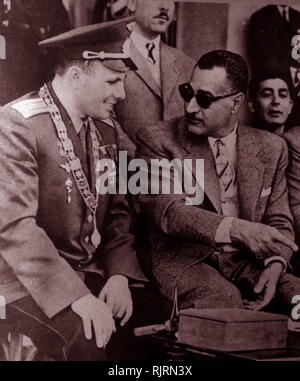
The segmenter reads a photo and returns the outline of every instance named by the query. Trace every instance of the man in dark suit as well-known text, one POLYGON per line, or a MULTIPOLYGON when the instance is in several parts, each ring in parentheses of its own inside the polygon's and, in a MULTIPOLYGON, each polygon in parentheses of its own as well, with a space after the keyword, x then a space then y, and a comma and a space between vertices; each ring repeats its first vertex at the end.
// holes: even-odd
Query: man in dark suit
POLYGON ((248 299, 244 302, 249 309, 261 309, 268 305, 275 296, 282 311, 290 312, 292 296, 300 293, 300 280, 285 272, 293 250, 298 250, 293 240, 292 218, 289 209, 285 173, 287 162, 287 150, 284 140, 274 134, 242 126, 238 122, 238 113, 244 101, 247 90, 248 76, 246 63, 241 56, 227 51, 213 51, 205 55, 199 60, 189 83, 180 86, 180 91, 185 102, 186 116, 169 122, 160 123, 148 130, 139 131, 137 157, 145 159, 149 165, 155 159, 170 161, 176 158, 180 160, 188 159, 193 160, 193 181, 199 181, 195 168, 195 159, 204 159, 204 198, 200 206, 190 202, 186 194, 144 194, 140 196, 141 206, 149 221, 149 248, 148 272, 153 278, 162 294, 171 300, 176 284, 180 307, 218 308, 243 307, 242 298, 248 299))
MULTIPOLYGON (((300 12, 287 5, 269 5, 260 9, 252 15, 249 22, 248 35, 248 48, 250 61, 254 76, 263 73, 281 72, 289 79, 296 89, 299 84, 300 78, 300 67, 299 62, 292 57, 292 37, 300 33, 300 12)), ((293 113, 286 124, 290 127, 299 124, 299 108, 296 102, 293 113)))
MULTIPOLYGON (((0 266, 0 293, 7 301, 7 320, 15 331, 28 335, 42 352, 57 360, 105 360, 106 356, 104 349, 115 329, 114 318, 119 319, 122 327, 132 314, 132 301, 128 283, 130 279, 145 280, 137 262, 133 245, 133 236, 129 233, 130 221, 127 203, 123 195, 103 194, 96 187, 99 162, 117 158, 117 136, 115 126, 103 123, 98 119, 108 119, 114 104, 125 97, 123 81, 129 70, 137 68, 130 59, 130 52, 121 39, 124 35, 125 25, 117 21, 77 29, 44 41, 39 45, 57 51, 56 73, 53 81, 44 85, 38 93, 31 93, 3 107, 0 114, 0 192, 1 206, 0 239, 1 243, 0 266)), ((110 182, 118 181, 113 170, 110 174, 110 182)))
POLYGON ((300 26, 300 13, 296 10, 288 6, 282 5, 269 5, 260 9, 252 15, 249 22, 248 37, 248 48, 252 66, 255 73, 268 69, 280 71, 284 68, 288 71, 293 61, 291 54, 291 42, 293 36, 299 34, 300 26))
MULTIPOLYGON (((125 80, 126 99, 118 103, 115 108, 117 118, 129 138, 135 141, 135 136, 138 130, 157 121, 168 120, 184 114, 184 109, 177 90, 178 83, 187 81, 195 64, 194 60, 178 49, 173 48, 161 42, 161 34, 166 32, 174 16, 175 5, 173 1, 155 1, 129 0, 128 7, 135 17, 135 24, 131 26, 132 32, 130 37, 131 43, 132 59, 139 69, 134 73, 130 73, 125 80)), ((134 152, 133 146, 130 152, 134 152)))

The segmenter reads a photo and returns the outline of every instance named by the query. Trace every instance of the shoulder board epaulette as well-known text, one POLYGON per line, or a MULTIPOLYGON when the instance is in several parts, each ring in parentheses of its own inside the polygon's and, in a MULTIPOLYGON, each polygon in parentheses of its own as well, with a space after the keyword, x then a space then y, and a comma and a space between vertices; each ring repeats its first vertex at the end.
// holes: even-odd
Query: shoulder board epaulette
POLYGON ((27 119, 37 115, 40 114, 48 112, 49 110, 47 106, 41 98, 36 98, 32 99, 26 99, 18 102, 10 106, 14 109, 21 113, 25 119, 27 119))

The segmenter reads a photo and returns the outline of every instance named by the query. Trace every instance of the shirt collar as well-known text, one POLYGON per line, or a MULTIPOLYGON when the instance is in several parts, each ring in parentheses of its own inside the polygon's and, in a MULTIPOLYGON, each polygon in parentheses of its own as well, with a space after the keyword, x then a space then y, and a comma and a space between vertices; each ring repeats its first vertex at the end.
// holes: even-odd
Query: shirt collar
POLYGON ((143 53, 143 55, 147 54, 146 45, 148 43, 154 43, 156 48, 159 48, 161 39, 161 36, 159 35, 155 38, 151 40, 148 39, 144 37, 138 33, 134 30, 133 30, 130 36, 131 41, 133 42, 138 49, 139 51, 143 53))
POLYGON ((281 16, 283 15, 283 11, 285 10, 286 11, 287 19, 289 18, 289 6, 285 5, 284 6, 280 5, 277 5, 277 7, 279 11, 281 16))
POLYGON ((228 147, 232 146, 236 142, 237 134, 238 123, 237 122, 233 130, 226 136, 221 138, 209 137, 208 138, 210 145, 212 146, 215 144, 216 140, 220 140, 228 147))
POLYGON ((284 126, 281 126, 277 128, 274 130, 274 133, 278 135, 279 136, 283 136, 284 132, 284 126))

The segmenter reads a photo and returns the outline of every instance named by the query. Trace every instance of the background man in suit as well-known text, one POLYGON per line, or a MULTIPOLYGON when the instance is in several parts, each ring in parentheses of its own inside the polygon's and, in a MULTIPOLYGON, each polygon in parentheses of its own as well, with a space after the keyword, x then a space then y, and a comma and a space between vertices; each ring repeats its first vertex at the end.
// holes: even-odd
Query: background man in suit
MULTIPOLYGON (((293 35, 300 34, 300 13, 291 7, 286 5, 269 5, 260 9, 252 15, 249 22, 248 37, 248 47, 251 66, 254 75, 259 75, 266 72, 282 72, 284 76, 288 76, 296 89, 300 82, 300 66, 298 61, 293 59, 291 54, 292 50, 291 44, 293 35)), ((288 122, 288 126, 294 126, 299 124, 300 119, 296 120, 296 114, 288 122)))
POLYGON ((263 129, 277 134, 278 135, 283 135, 286 123, 293 107, 293 101, 292 99, 293 87, 287 78, 280 73, 268 74, 263 74, 252 79, 249 86, 249 100, 248 105, 252 115, 253 121, 252 126, 259 129, 263 129))
POLYGON ((299 34, 300 24, 300 14, 297 10, 285 5, 269 5, 260 9, 252 15, 249 22, 248 39, 248 46, 252 67, 255 73, 269 69, 280 71, 283 67, 288 70, 294 62, 291 55, 291 41, 293 36, 299 34))
MULTIPOLYGON (((4 13, 0 8, 0 34, 6 37, 7 58, 4 60, 0 60, 0 105, 6 104, 30 91, 38 90, 45 81, 49 80, 53 62, 50 55, 46 56, 38 47, 38 42, 45 39, 62 33, 70 29, 70 23, 68 14, 61 0, 14 0, 10 2, 5 1, 8 10, 4 13)), ((1 4, 5 0, 0 0, 1 4)))
POLYGON ((290 311, 292 296, 300 292, 300 280, 292 275, 284 273, 293 250, 298 250, 293 241, 292 219, 289 211, 285 173, 287 162, 287 149, 283 139, 268 132, 240 126, 238 122, 238 114, 246 95, 248 81, 247 64, 241 56, 227 51, 214 51, 205 55, 198 61, 190 82, 180 86, 181 95, 185 101, 186 117, 158 124, 149 130, 141 131, 137 137, 138 143, 137 156, 151 163, 151 159, 204 159, 204 199, 201 205, 192 205, 186 200, 185 195, 159 194, 140 195, 142 209, 149 217, 150 272, 163 295, 171 300, 176 277, 182 273, 177 282, 180 307, 192 306, 201 308, 242 307, 242 297, 249 300, 244 302, 247 308, 260 309, 268 305, 275 296, 284 312, 290 311))
POLYGON ((115 107, 117 118, 127 135, 134 141, 137 130, 157 121, 170 119, 184 114, 183 106, 178 93, 177 85, 182 82, 187 81, 194 66, 195 61, 179 50, 166 45, 161 40, 161 34, 166 32, 174 16, 175 5, 173 1, 160 0, 156 1, 130 0, 127 7, 135 16, 135 23, 130 37, 131 41, 132 59, 138 68, 137 72, 128 74, 125 80, 126 99, 115 107))
MULTIPOLYGON (((57 65, 54 79, 42 87, 39 93, 31 93, 3 107, 0 114, 0 168, 2 174, 0 184, 1 211, 0 234, 1 245, 0 264, 0 293, 7 301, 7 321, 12 324, 15 330, 29 336, 40 351, 57 360, 106 360, 104 349, 115 329, 114 317, 120 319, 123 326, 132 314, 132 301, 128 285, 129 279, 145 279, 139 268, 133 247, 133 236, 129 233, 130 221, 127 203, 123 195, 98 195, 96 189, 96 166, 99 160, 116 159, 117 152, 115 128, 99 121, 108 118, 114 104, 125 97, 123 81, 128 70, 137 68, 130 59, 130 52, 126 47, 121 54, 126 23, 115 22, 80 28, 44 41, 40 46, 57 50, 57 65)), ((112 172, 111 179, 117 181, 112 172)))

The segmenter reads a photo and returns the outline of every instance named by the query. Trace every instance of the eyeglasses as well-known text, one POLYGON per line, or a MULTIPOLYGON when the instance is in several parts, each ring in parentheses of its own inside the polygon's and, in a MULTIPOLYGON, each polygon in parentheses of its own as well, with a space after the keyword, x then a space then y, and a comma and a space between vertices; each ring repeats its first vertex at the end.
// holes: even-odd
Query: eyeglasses
POLYGON ((225 98, 238 94, 238 92, 233 93, 222 96, 213 97, 206 92, 202 90, 199 90, 195 93, 190 83, 186 83, 178 86, 179 90, 181 96, 185 102, 190 102, 190 101, 194 96, 195 98, 197 103, 200 107, 204 109, 208 109, 212 103, 225 98))

